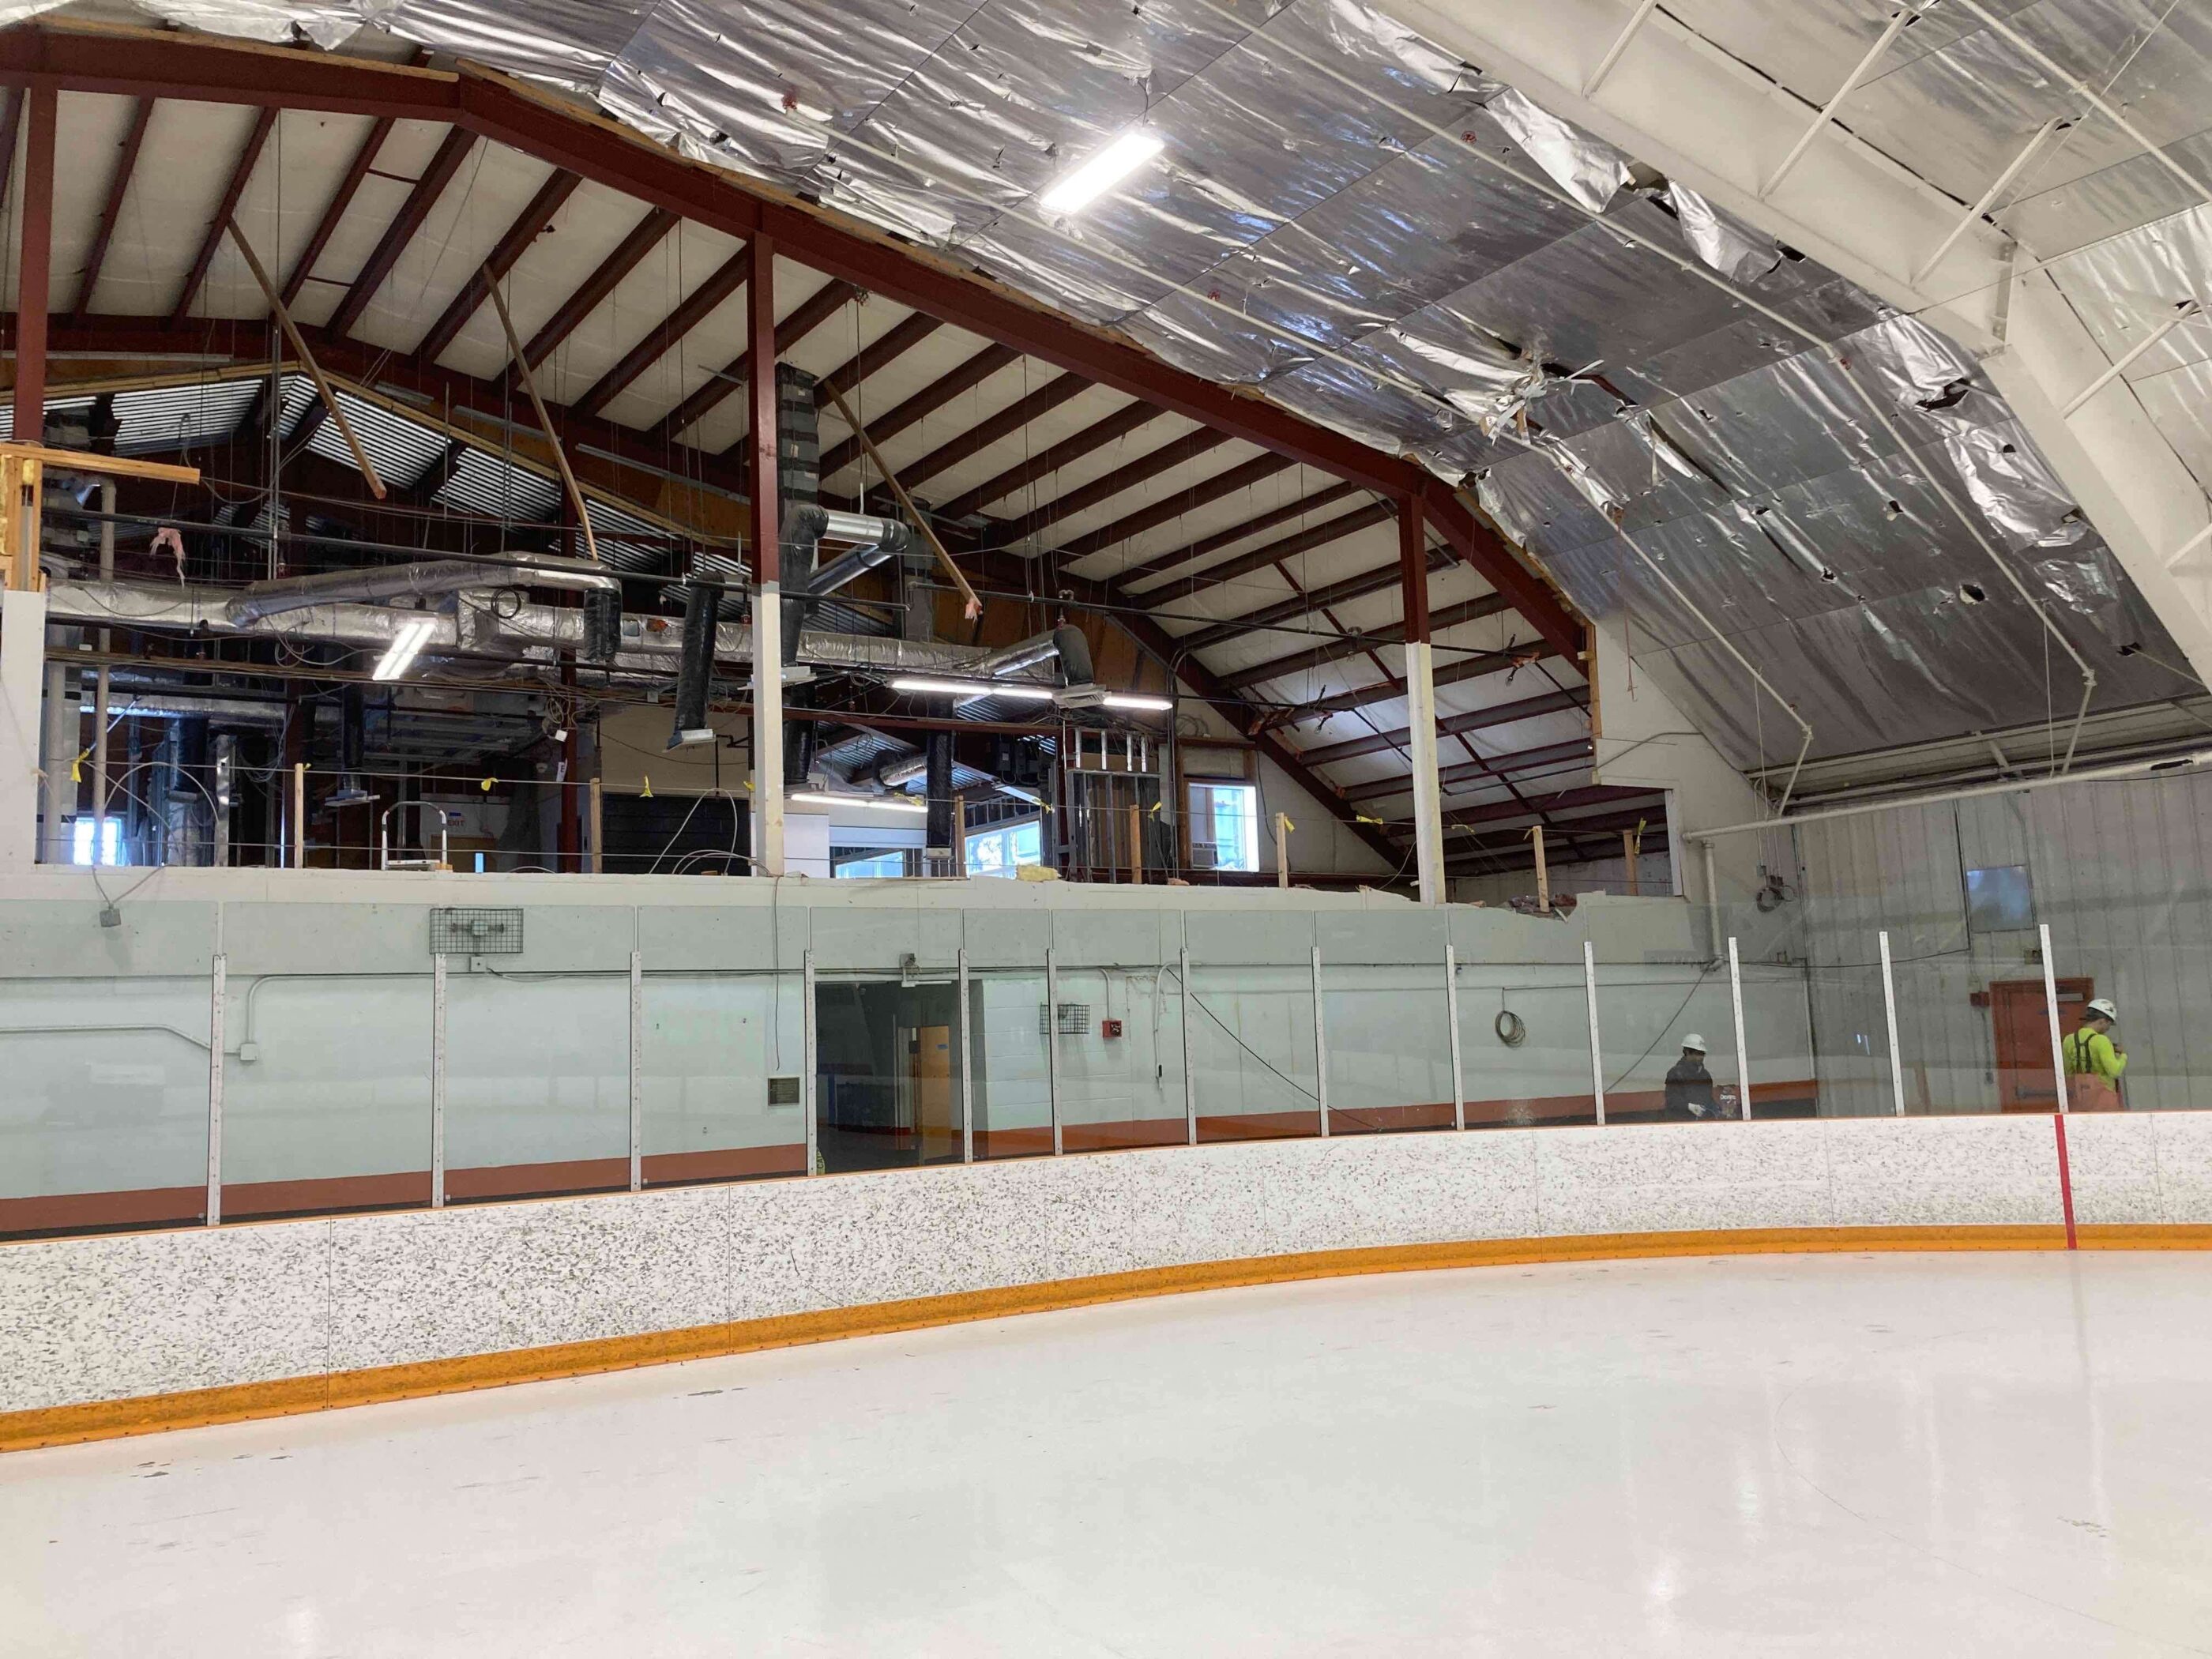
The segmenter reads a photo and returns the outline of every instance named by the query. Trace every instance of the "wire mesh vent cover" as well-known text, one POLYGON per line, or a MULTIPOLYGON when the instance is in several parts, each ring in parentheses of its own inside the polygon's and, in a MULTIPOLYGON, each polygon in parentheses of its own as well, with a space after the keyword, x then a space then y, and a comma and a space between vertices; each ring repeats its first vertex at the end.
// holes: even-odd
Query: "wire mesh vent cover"
POLYGON ((430 952, 435 954, 477 956, 516 954, 523 951, 525 912, 520 908, 434 908, 430 914, 430 952))
MULTIPOLYGON (((1083 1003, 1062 1002, 1057 1005, 1057 1034, 1066 1036, 1081 1036, 1089 1030, 1091 1015, 1090 1006, 1083 1003)), ((1040 1035, 1050 1035, 1054 1028, 1052 1017, 1053 1005, 1040 1003, 1039 1028, 1040 1035)))

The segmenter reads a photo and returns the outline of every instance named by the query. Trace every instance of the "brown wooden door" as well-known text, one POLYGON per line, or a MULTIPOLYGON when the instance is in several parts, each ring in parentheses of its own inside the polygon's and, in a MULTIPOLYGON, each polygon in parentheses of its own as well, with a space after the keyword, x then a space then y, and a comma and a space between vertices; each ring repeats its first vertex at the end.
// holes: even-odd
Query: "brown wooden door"
MULTIPOLYGON (((2053 1073, 2049 1027, 2043 982, 2039 980, 1994 981, 1990 987, 1999 1109, 2005 1112, 2050 1113, 2057 1110, 2058 1098, 2053 1073)), ((2094 994, 2093 979, 2062 978, 2056 982, 2061 1032, 2069 1035, 2079 1026, 2083 1006, 2094 994)))
POLYGON ((951 1027, 945 1024, 919 1027, 913 1031, 910 1082, 918 1152, 923 1162, 943 1158, 957 1154, 958 1144, 951 1073, 951 1027))

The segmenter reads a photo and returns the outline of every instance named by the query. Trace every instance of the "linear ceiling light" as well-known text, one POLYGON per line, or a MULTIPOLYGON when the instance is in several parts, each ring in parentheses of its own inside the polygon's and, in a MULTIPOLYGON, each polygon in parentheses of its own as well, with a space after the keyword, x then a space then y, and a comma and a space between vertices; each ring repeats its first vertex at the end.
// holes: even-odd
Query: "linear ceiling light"
POLYGON ((794 792, 787 798, 792 801, 836 806, 859 807, 925 816, 929 809, 924 804, 872 797, 815 792, 794 792))
POLYGON ((1075 214, 1164 150, 1165 142, 1158 133, 1144 128, 1133 128, 1120 134, 1048 187, 1041 197, 1041 206, 1049 213, 1075 214))
POLYGON ((960 697, 1000 696, 1033 701, 1050 701, 1054 694, 1053 687, 1030 683, 965 680, 902 677, 890 680, 893 690, 960 697))
POLYGON ((425 616, 402 624, 373 672, 376 682, 392 682, 403 678, 419 655, 437 625, 438 617, 425 616))
POLYGON ((1127 710, 1153 712, 1170 712, 1174 707, 1173 702, 1166 699, 1146 696, 1115 693, 1109 693, 1102 700, 1104 707, 1127 710))

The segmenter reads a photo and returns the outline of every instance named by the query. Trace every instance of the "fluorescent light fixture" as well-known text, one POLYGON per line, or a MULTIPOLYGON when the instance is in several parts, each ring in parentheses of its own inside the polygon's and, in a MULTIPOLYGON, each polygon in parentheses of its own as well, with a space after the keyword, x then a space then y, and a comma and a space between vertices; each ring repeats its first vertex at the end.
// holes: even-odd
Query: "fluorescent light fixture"
POLYGON ((1170 712, 1175 706, 1171 701, 1158 697, 1132 694, 1109 693, 1102 700, 1105 708, 1147 712, 1170 712))
POLYGON ((868 796, 831 793, 824 792, 793 792, 786 798, 792 801, 835 806, 859 807, 926 816, 928 809, 925 804, 868 796))
POLYGON ((438 617, 426 615, 401 625, 373 673, 375 682, 392 682, 404 677, 417 658, 437 626, 438 617))
POLYGON ((1158 133, 1141 127, 1127 130, 1062 176, 1042 193, 1041 205, 1050 213, 1073 213, 1079 210, 1164 150, 1165 142, 1158 133))
POLYGON ((1050 701, 1054 694, 1054 688, 1032 683, 963 680, 909 677, 899 677, 890 681, 893 690, 967 698, 987 696, 1001 696, 1030 701, 1050 701))

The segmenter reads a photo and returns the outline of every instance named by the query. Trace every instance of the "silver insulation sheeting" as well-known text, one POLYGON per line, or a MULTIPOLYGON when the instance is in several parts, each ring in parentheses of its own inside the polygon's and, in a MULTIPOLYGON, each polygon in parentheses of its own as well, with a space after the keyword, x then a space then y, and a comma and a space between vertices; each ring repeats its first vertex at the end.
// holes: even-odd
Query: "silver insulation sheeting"
MULTIPOLYGON (((1752 696, 1740 668, 1652 575, 1654 561, 1814 726, 1815 755, 2070 715, 2082 681, 2036 615, 2039 607, 2095 669, 2100 708, 2184 693, 2179 653, 1975 368, 1939 337, 1355 0, 143 0, 178 22, 265 38, 285 19, 325 42, 349 20, 570 89, 675 148, 958 253, 992 276, 1212 380, 1254 386, 1301 415, 1462 481, 1589 613, 1620 620, 1662 677, 1741 764, 1770 757, 1788 717, 1752 696), (1142 121, 1166 142, 1162 157, 1073 219, 1042 213, 1040 190, 1111 137, 1142 121), (2026 585, 2033 607, 1991 564, 1991 549, 2026 585)), ((2084 247, 2067 279, 2117 356, 2144 307, 2183 301, 2203 280, 2212 228, 2179 183, 2111 129, 2077 123, 1995 214, 2039 253, 2084 247)), ((1960 7, 1921 16, 1838 113, 1851 130, 1966 202, 2075 97, 1960 7)), ((2212 177, 2212 141, 2197 135, 2211 41, 2197 0, 2152 19, 2137 0, 2044 0, 2000 9, 2043 47, 2112 84, 2136 118, 2212 177)), ((1683 0, 1669 10, 1818 106, 1886 27, 1894 7, 1877 1, 1683 0)), ((2212 325, 2190 324, 2130 373, 2202 477, 2212 474, 2212 325)))

